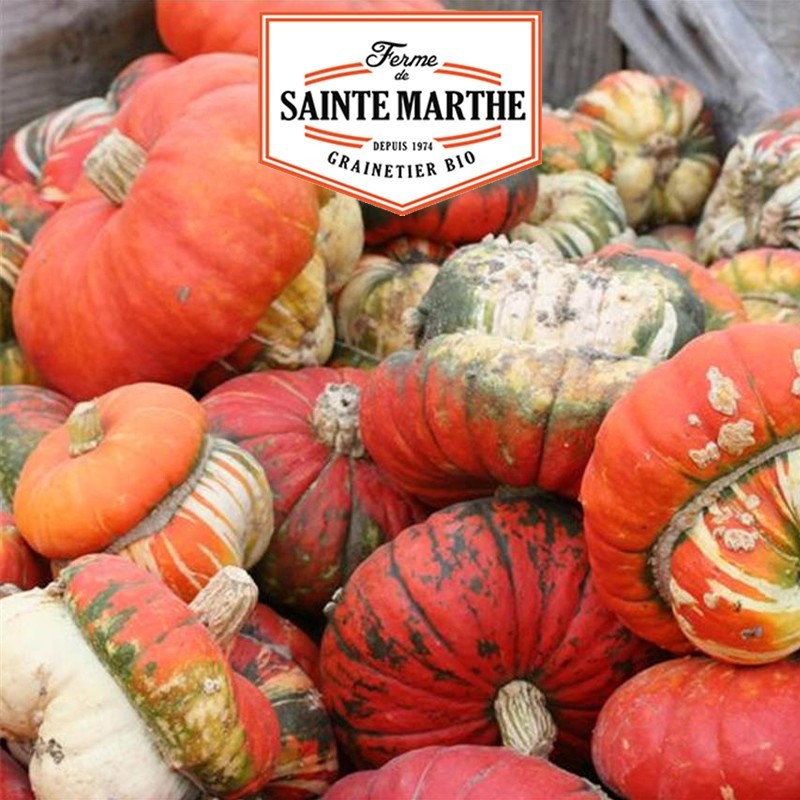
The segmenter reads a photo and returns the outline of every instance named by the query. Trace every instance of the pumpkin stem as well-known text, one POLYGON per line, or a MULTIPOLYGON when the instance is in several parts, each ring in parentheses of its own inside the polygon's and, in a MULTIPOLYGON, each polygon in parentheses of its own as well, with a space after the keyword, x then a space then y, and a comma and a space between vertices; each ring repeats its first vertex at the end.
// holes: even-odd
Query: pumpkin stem
POLYGON ((227 652, 239 631, 251 615, 257 603, 258 591, 256 584, 246 571, 238 567, 226 566, 214 575, 189 604, 191 610, 206 627, 222 650, 227 652))
POLYGON ((109 200, 117 205, 122 205, 135 179, 146 163, 147 151, 134 141, 117 130, 114 129, 95 145, 84 161, 84 174, 109 200))
POLYGON ((653 158, 656 162, 656 177, 659 183, 665 183, 677 167, 679 160, 679 144, 677 138, 660 131, 652 134, 643 147, 644 154, 653 158))
POLYGON ((494 709, 500 730, 503 745, 521 754, 539 756, 545 758, 549 755, 553 747, 557 733, 557 728, 547 708, 545 696, 535 685, 523 680, 514 680, 502 687, 495 698, 494 709))
POLYGON ((102 427, 98 402, 94 400, 81 402, 74 407, 67 420, 67 427, 69 435, 69 456, 74 457, 79 456, 96 448, 102 440, 104 432, 102 427))
POLYGON ((365 456, 365 450, 360 436, 359 415, 360 389, 353 383, 329 383, 318 397, 312 413, 311 424, 318 439, 338 453, 359 458, 365 456))

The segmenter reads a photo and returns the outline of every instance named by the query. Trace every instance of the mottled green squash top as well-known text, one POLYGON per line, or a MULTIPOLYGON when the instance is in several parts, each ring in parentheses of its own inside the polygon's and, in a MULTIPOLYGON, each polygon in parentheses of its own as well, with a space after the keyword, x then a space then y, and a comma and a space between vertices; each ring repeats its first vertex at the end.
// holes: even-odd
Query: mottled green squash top
POLYGON ((643 264, 642 260, 620 255, 599 264, 578 265, 551 254, 537 246, 519 241, 509 243, 503 236, 459 249, 446 261, 418 308, 418 340, 424 342, 438 335, 471 329, 547 347, 586 348, 614 357, 643 356, 657 362, 668 358, 704 330, 704 308, 693 290, 677 272, 653 260, 643 264))

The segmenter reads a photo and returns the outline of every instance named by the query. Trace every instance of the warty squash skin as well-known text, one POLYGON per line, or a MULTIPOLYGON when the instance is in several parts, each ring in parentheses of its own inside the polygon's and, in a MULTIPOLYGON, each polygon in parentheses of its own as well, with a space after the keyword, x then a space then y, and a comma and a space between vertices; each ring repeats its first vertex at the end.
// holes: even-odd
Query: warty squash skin
POLYGON ((470 331, 436 337, 418 351, 400 351, 385 359, 373 373, 362 396, 360 422, 364 444, 372 459, 398 487, 437 509, 455 502, 489 495, 499 486, 536 487, 568 497, 576 498, 598 427, 610 407, 652 364, 647 358, 607 356, 587 349, 544 348, 503 337, 470 331))
MULTIPOLYGON (((243 572, 249 590, 246 599, 230 588, 228 607, 191 610, 156 579, 128 561, 115 556, 101 555, 76 559, 48 589, 14 594, 0 601, 4 647, 1 655, 4 675, 17 675, 19 679, 4 681, 0 691, 0 727, 6 737, 34 742, 30 776, 38 800, 63 799, 65 786, 78 797, 116 797, 122 800, 179 800, 196 796, 198 786, 223 798, 238 798, 263 786, 273 771, 279 748, 277 719, 269 701, 243 678, 232 672, 222 648, 232 626, 255 603, 255 588, 243 572)), ((228 580, 225 574, 214 585, 215 590, 228 580)))
POLYGON ((800 781, 800 766, 796 720, 800 712, 800 662, 794 659, 757 667, 738 667, 702 657, 689 657, 662 662, 637 674, 613 693, 600 712, 592 742, 593 762, 603 782, 626 800, 697 800, 701 798, 730 798, 734 800, 796 800, 800 781))
POLYGON ((702 263, 708 263, 744 250, 766 246, 780 248, 789 247, 800 248, 800 135, 770 130, 742 138, 728 153, 720 176, 709 198, 697 229, 697 254, 702 263))
POLYGON ((324 795, 323 800, 437 800, 456 797, 460 800, 488 800, 492 798, 513 800, 607 800, 607 795, 598 787, 539 758, 520 755, 506 748, 490 747, 478 745, 456 745, 448 747, 431 746, 418 749, 397 757, 379 770, 360 771, 342 779, 324 795))
POLYGON ((788 248, 760 248, 755 250, 740 251, 730 258, 720 259, 709 268, 709 272, 721 283, 727 286, 741 297, 748 319, 755 322, 778 322, 800 324, 800 251, 788 248))
POLYGON ((67 559, 104 550, 123 555, 160 576, 168 586, 187 602, 225 565, 252 567, 266 551, 272 531, 272 498, 263 470, 253 457, 231 443, 207 435, 203 407, 187 393, 175 387, 158 384, 132 384, 75 407, 66 422, 43 439, 26 461, 14 498, 15 516, 21 533, 36 551, 53 559, 67 559))
POLYGON ((114 131, 99 142, 87 163, 88 172, 30 253, 14 299, 14 319, 20 343, 45 381, 75 398, 91 398, 118 386, 145 380, 186 386, 205 365, 233 350, 253 329, 262 313, 311 258, 318 224, 318 189, 309 183, 261 165, 249 155, 258 149, 258 62, 252 57, 215 53, 193 59, 155 75, 124 104, 114 120, 114 131))
POLYGON ((579 494, 585 513, 585 530, 594 577, 604 602, 636 633, 675 653, 686 653, 696 647, 717 659, 748 665, 778 661, 800 648, 800 587, 798 523, 800 506, 800 326, 748 323, 700 336, 677 355, 640 378, 603 419, 579 494))
POLYGON ((640 71, 624 70, 608 74, 575 100, 572 110, 595 119, 598 130, 610 138, 617 154, 613 180, 624 203, 629 224, 634 227, 690 222, 698 216, 719 172, 720 165, 716 153, 710 113, 699 90, 692 85, 675 77, 651 75, 640 71))
POLYGON ((703 304, 705 311, 705 331, 722 329, 731 325, 747 321, 748 317, 742 302, 737 295, 725 282, 717 280, 715 275, 685 254, 667 249, 655 249, 647 247, 631 247, 627 245, 609 245, 583 262, 592 265, 605 263, 607 258, 612 265, 616 256, 623 256, 628 263, 640 262, 643 267, 656 262, 676 269, 686 281, 703 304))
POLYGON ((536 245, 487 237, 483 242, 460 248, 445 262, 417 308, 417 339, 421 344, 438 335, 472 329, 545 347, 587 348, 609 356, 643 356, 657 362, 669 357, 704 330, 704 311, 696 294, 676 272, 652 261, 647 265, 623 254, 606 260, 575 264, 536 245))
POLYGON ((527 755, 552 755, 553 762, 574 770, 587 767, 590 735, 598 711, 613 689, 655 657, 655 650, 633 636, 601 602, 594 590, 584 549, 579 509, 571 504, 542 499, 483 500, 455 505, 408 529, 376 551, 359 566, 336 601, 321 644, 322 689, 341 746, 358 767, 376 767, 407 751, 431 745, 504 744, 527 755))

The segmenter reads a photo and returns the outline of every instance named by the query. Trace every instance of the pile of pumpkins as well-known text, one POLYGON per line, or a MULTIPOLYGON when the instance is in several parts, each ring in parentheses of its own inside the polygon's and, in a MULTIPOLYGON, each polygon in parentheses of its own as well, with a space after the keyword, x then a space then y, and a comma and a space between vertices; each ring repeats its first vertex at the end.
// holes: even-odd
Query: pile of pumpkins
MULTIPOLYGON (((2 350, 0 354, 0 784, 4 798, 115 800, 368 800, 621 798, 631 800, 796 800, 800 795, 800 229, 800 109, 791 109, 740 140, 721 162, 704 98, 686 81, 625 70, 605 76, 566 109, 544 109, 542 165, 401 218, 258 164, 258 59, 252 5, 211 0, 156 0, 157 23, 168 53, 147 54, 119 73, 107 92, 37 118, 7 140, 0 159, 2 350)), ((376 0, 309 2, 304 10, 375 10, 376 0)), ((392 10, 438 10, 436 0, 392 0, 392 10)))

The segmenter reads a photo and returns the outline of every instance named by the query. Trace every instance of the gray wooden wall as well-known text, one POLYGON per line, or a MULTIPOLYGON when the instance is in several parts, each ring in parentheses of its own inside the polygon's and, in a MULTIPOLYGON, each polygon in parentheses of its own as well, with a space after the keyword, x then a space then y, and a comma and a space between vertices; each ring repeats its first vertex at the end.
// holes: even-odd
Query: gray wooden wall
MULTIPOLYGON (((104 93, 113 75, 138 55, 161 48, 155 29, 152 0, 0 0, 0 135, 3 139, 21 125, 40 114, 78 99, 104 93)), ((607 26, 611 0, 445 0, 448 7, 466 9, 517 8, 543 10, 544 78, 544 100, 554 106, 565 105, 604 74, 624 67, 624 48, 607 26)))

